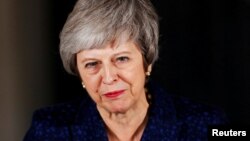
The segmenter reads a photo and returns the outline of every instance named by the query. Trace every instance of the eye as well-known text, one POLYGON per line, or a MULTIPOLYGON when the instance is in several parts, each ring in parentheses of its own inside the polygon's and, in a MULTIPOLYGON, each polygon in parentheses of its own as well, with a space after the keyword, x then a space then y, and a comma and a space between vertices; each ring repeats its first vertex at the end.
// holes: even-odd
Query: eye
POLYGON ((98 64, 97 60, 96 62, 90 62, 85 64, 85 68, 93 68, 97 66, 98 64))
POLYGON ((125 56, 120 56, 122 57, 118 57, 116 58, 116 62, 121 62, 121 63, 129 61, 129 58, 125 56))

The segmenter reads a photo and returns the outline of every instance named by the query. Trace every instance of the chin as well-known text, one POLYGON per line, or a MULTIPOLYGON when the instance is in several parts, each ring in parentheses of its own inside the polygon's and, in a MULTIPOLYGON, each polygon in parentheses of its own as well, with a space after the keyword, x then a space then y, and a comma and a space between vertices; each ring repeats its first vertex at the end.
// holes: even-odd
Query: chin
POLYGON ((109 104, 107 107, 108 110, 112 113, 124 113, 130 109, 131 108, 131 104, 127 103, 111 103, 113 104, 109 104))
POLYGON ((126 113, 128 110, 128 108, 120 107, 114 107, 116 108, 112 108, 110 111, 110 112, 115 113, 126 113))

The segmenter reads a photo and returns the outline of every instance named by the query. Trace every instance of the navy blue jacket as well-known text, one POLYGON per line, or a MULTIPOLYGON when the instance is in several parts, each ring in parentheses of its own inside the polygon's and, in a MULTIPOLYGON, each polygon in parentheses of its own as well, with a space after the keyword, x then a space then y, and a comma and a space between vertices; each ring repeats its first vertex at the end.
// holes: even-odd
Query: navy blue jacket
MULTIPOLYGON (((141 140, 144 141, 207 141, 208 125, 216 125, 225 123, 226 119, 220 110, 186 99, 167 94, 164 90, 156 86, 150 85, 149 91, 152 96, 150 103, 149 113, 149 118, 141 140)), ((105 129, 105 125, 99 114, 93 101, 88 96, 87 98, 77 101, 71 103, 63 104, 42 109, 39 110, 34 113, 32 124, 23 141, 108 141, 107 135, 105 129)))

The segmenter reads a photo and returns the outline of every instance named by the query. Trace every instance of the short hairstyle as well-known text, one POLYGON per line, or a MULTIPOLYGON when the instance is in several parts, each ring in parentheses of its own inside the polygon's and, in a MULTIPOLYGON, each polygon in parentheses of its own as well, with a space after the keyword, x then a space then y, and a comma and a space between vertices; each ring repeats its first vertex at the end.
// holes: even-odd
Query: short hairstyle
POLYGON ((71 74, 78 75, 78 72, 76 64, 76 54, 83 50, 104 47, 105 44, 121 39, 122 34, 126 34, 128 38, 133 40, 138 46, 143 56, 144 64, 144 69, 150 64, 154 64, 158 57, 158 40, 159 36, 158 21, 158 17, 152 4, 149 0, 78 0, 75 5, 73 11, 69 15, 60 35, 60 54, 65 70, 71 74))

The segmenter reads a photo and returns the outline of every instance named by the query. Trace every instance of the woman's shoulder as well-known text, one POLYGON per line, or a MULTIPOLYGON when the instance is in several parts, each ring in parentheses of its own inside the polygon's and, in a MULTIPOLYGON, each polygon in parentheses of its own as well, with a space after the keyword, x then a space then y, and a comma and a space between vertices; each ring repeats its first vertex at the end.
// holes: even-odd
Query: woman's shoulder
POLYGON ((152 133, 157 134, 150 138, 154 139, 158 139, 187 140, 207 140, 207 135, 210 126, 217 125, 221 125, 227 123, 227 119, 226 118, 223 111, 219 108, 215 106, 209 105, 202 102, 198 102, 189 98, 169 93, 164 88, 159 85, 152 84, 149 88, 149 92, 151 95, 151 100, 149 116, 149 128, 146 130, 149 137, 152 133), (158 131, 152 129, 160 129, 158 131))
POLYGON ((227 123, 227 119, 224 111, 218 106, 217 106, 189 98, 183 96, 172 94, 167 92, 167 90, 157 84, 156 86, 154 83, 152 87, 151 85, 151 89, 153 89, 153 93, 155 93, 155 99, 154 101, 158 103, 159 108, 165 111, 171 111, 171 113, 174 113, 176 119, 180 121, 191 123, 193 122, 197 122, 209 124, 213 125, 214 124, 220 124, 227 123), (164 105, 168 105, 169 106, 164 106, 164 105))
POLYGON ((78 110, 80 105, 82 104, 81 100, 72 100, 71 102, 56 104, 42 108, 41 108, 37 110, 33 113, 32 121, 31 125, 24 138, 24 141, 30 141, 37 140, 35 141, 52 140, 64 140, 69 137, 68 127, 74 122, 74 120, 79 110, 78 110))
MULTIPOLYGON (((154 85, 150 87, 149 93, 150 92, 152 96, 151 112, 150 117, 153 124, 149 125, 155 127, 151 129, 163 129, 165 130, 160 130, 161 138, 165 138, 167 137, 177 141, 176 136, 180 140, 207 140, 207 136, 209 131, 209 127, 227 124, 228 121, 224 113, 221 109, 216 106, 214 106, 188 98, 182 96, 169 93, 164 89, 158 85, 154 85)), ((154 133, 156 132, 151 130, 149 131, 154 133)), ((157 138, 157 136, 154 137, 157 138)))
POLYGON ((171 95, 175 108, 176 112, 176 117, 183 121, 185 121, 189 123, 196 122, 205 123, 213 125, 218 124, 223 124, 227 122, 227 119, 224 111, 218 106, 217 106, 203 102, 198 101, 196 100, 181 96, 171 95))
POLYGON ((79 105, 80 107, 81 101, 79 100, 71 100, 73 101, 62 103, 56 104, 37 109, 33 114, 33 121, 40 122, 47 122, 51 124, 59 125, 62 124, 66 124, 72 121, 74 118, 78 111, 79 105))

